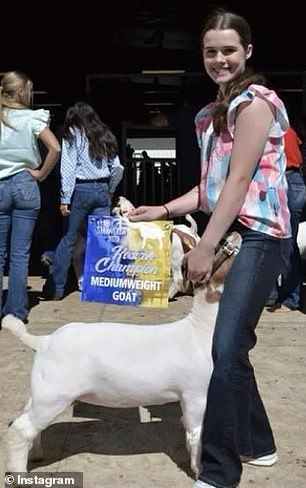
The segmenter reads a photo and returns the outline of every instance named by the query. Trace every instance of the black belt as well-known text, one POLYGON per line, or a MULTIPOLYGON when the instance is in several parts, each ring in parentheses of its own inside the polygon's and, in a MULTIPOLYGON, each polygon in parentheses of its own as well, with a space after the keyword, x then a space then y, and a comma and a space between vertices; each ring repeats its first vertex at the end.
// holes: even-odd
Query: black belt
POLYGON ((85 183, 107 183, 109 182, 109 178, 107 177, 103 178, 93 179, 82 179, 76 178, 76 183, 80 184, 85 183))
POLYGON ((288 167, 287 166, 286 171, 293 171, 302 173, 301 172, 301 167, 291 166, 293 167, 288 167))

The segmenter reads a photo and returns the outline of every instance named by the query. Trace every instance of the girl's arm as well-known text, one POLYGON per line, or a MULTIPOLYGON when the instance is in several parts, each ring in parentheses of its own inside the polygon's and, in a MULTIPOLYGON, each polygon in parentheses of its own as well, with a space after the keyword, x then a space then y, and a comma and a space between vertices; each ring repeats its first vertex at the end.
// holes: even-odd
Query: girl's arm
POLYGON ((211 274, 215 250, 216 247, 237 216, 243 204, 256 167, 261 157, 267 141, 273 117, 273 110, 268 103, 259 97, 255 97, 251 103, 243 104, 238 111, 236 119, 233 149, 231 155, 229 175, 225 183, 214 211, 211 216, 208 224, 197 247, 185 256, 184 263, 188 269, 188 279, 200 282, 208 281, 211 274))
POLYGON ((131 221, 150 221, 158 219, 166 218, 170 217, 171 218, 185 215, 187 213, 192 212, 198 209, 199 205, 199 190, 198 185, 188 192, 164 205, 156 206, 141 206, 131 211, 128 216, 131 221))
POLYGON ((238 111, 235 126, 234 142, 230 162, 230 166, 229 175, 225 183, 216 206, 201 240, 203 245, 215 248, 232 223, 238 215, 243 204, 251 181, 254 173, 262 154, 267 141, 274 115, 271 106, 264 100, 257 95, 251 103, 243 104, 238 111))
POLYGON ((40 182, 44 181, 53 169, 57 163, 60 156, 61 148, 59 143, 57 139, 51 130, 46 126, 41 132, 38 137, 45 147, 47 151, 44 161, 40 169, 28 169, 28 170, 36 180, 40 182))

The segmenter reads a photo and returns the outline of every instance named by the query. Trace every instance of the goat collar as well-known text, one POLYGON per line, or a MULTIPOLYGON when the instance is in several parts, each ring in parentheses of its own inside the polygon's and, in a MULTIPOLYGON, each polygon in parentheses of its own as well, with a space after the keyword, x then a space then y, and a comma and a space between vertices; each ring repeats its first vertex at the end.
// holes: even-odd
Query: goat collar
POLYGON ((215 272, 227 258, 238 253, 240 248, 241 242, 241 237, 239 233, 234 231, 226 235, 219 248, 215 255, 211 277, 215 272))

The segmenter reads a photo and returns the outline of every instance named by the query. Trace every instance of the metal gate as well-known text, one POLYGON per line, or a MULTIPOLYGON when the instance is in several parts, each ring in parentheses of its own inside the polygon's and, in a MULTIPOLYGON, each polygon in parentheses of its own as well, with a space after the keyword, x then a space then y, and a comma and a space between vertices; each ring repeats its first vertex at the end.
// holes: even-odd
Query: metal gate
POLYGON ((181 178, 179 165, 175 159, 153 159, 147 160, 138 158, 134 158, 126 161, 124 177, 121 186, 123 194, 136 206, 143 205, 159 205, 173 199, 181 194, 181 178))

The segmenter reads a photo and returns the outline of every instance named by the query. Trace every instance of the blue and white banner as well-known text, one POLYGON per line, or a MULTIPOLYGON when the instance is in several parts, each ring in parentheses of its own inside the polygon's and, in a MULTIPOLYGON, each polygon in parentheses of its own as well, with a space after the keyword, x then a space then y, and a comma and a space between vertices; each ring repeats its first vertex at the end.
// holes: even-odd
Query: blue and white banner
POLYGON ((166 221, 142 222, 134 223, 125 218, 118 217, 90 215, 88 219, 88 225, 82 295, 82 300, 116 304, 153 307, 168 307, 168 289, 169 283, 172 222, 166 221))

